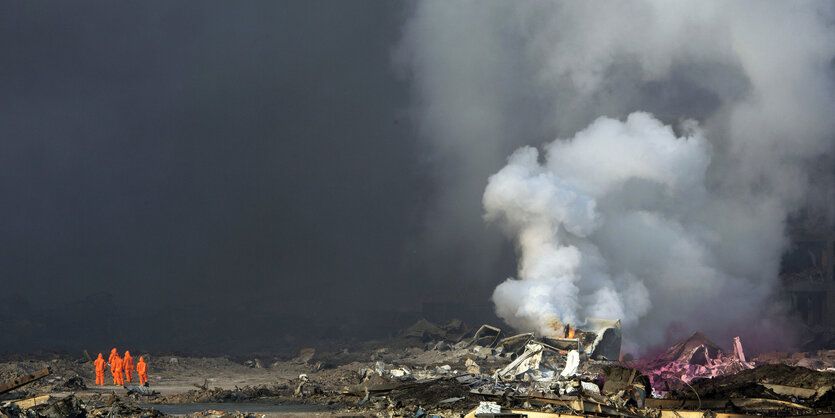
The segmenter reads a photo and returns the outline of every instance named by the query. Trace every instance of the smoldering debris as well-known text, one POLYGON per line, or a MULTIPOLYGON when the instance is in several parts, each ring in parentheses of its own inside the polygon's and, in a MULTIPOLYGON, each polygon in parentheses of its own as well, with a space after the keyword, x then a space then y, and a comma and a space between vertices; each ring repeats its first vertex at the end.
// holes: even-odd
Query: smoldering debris
POLYGON ((699 331, 670 347, 666 352, 651 360, 634 362, 633 365, 647 371, 656 390, 667 392, 672 389, 680 389, 695 379, 723 376, 754 368, 752 364, 745 360, 741 342, 738 337, 734 339, 734 352, 726 353, 716 344, 699 331))
MULTIPOLYGON (((0 413, 6 416, 102 416, 113 414, 128 416, 159 416, 158 406, 185 408, 208 403, 229 405, 223 411, 203 411, 193 416, 246 416, 249 406, 268 404, 279 408, 309 407, 340 414, 370 416, 474 416, 476 411, 506 414, 542 414, 644 417, 699 415, 723 412, 739 414, 804 415, 835 412, 835 350, 800 353, 768 353, 754 356, 746 352, 743 339, 727 341, 724 348, 699 332, 673 345, 655 358, 618 362, 619 340, 608 341, 608 348, 616 351, 606 356, 594 354, 602 341, 620 334, 599 329, 591 331, 575 329, 557 336, 544 337, 533 333, 516 333, 490 324, 462 333, 467 327, 456 322, 455 329, 423 320, 391 339, 332 349, 306 348, 255 368, 229 359, 180 356, 176 365, 166 356, 154 357, 151 387, 88 387, 85 381, 94 377, 87 359, 52 359, 52 384, 41 379, 15 389, 13 398, 0 403, 0 413)), ((43 367, 41 362, 0 362, 0 375, 12 380, 43 367)))
POLYGON ((592 356, 595 346, 582 343, 586 340, 598 340, 596 335, 584 336, 585 331, 577 330, 574 338, 540 338, 531 333, 506 336, 499 327, 484 325, 468 338, 447 342, 449 349, 442 352, 431 350, 390 362, 378 362, 374 373, 358 372, 362 382, 345 388, 344 394, 357 400, 349 409, 364 411, 386 411, 394 415, 411 415, 416 412, 433 413, 446 416, 454 412, 469 411, 468 416, 491 416, 495 414, 523 414, 533 412, 567 415, 630 416, 661 416, 674 410, 676 414, 702 413, 707 409, 716 412, 793 415, 830 411, 835 373, 783 365, 780 370, 769 369, 765 358, 746 359, 741 339, 734 339, 731 351, 726 352, 700 332, 675 344, 655 359, 627 363, 592 356), (415 368, 414 360, 429 354, 435 362, 415 368), (783 376, 769 380, 774 373, 783 376), (787 376, 805 376, 792 380, 787 376), (562 343, 561 348, 555 347, 554 342, 562 343))

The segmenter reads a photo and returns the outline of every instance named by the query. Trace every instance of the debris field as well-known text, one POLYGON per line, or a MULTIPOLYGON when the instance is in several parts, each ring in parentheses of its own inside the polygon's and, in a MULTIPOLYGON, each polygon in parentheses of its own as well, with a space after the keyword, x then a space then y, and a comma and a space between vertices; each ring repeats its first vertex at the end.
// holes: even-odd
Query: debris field
POLYGON ((292 358, 257 356, 246 359, 141 354, 148 359, 150 386, 95 386, 92 364, 86 357, 49 353, 0 357, 0 417, 114 416, 149 417, 166 415, 159 410, 166 405, 193 406, 198 409, 182 414, 189 416, 403 416, 407 417, 580 416, 624 417, 743 416, 809 416, 835 413, 835 350, 797 353, 770 353, 748 358, 739 339, 730 341, 728 352, 701 333, 695 333, 654 358, 620 361, 620 324, 616 321, 597 321, 587 330, 568 330, 560 337, 539 337, 532 333, 510 334, 489 324, 471 331, 460 320, 441 325, 421 320, 394 338, 331 351, 304 348, 292 358), (271 405, 275 412, 247 412, 255 405, 271 405), (205 404, 224 405, 200 410, 205 404))

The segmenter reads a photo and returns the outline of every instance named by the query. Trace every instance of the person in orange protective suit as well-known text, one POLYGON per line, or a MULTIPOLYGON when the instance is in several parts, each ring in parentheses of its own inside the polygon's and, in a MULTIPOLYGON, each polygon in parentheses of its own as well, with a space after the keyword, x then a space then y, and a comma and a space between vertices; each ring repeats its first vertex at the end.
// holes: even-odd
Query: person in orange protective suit
POLYGON ((139 379, 140 385, 147 385, 148 381, 146 371, 147 371, 147 367, 142 356, 141 355, 138 362, 136 365, 136 369, 139 379))
POLYGON ((114 366, 114 358, 119 356, 116 348, 113 348, 109 356, 108 363, 110 367, 112 378, 113 376, 113 383, 116 384, 117 382, 115 377, 114 366))
POLYGON ((101 353, 99 353, 97 359, 94 361, 96 377, 96 385, 104 385, 104 380, 105 364, 106 364, 103 358, 101 353))
POLYGON ((112 358, 110 365, 112 377, 113 377, 113 384, 118 386, 121 375, 121 367, 122 361, 117 352, 117 354, 112 358), (119 372, 116 371, 117 363, 119 366, 119 372))
POLYGON ((123 368, 126 382, 131 383, 132 381, 133 368, 134 368, 133 358, 130 356, 130 352, 126 349, 123 361, 123 368))
POLYGON ((122 386, 125 384, 123 374, 123 362, 120 357, 116 356, 113 363, 114 373, 115 384, 122 386))

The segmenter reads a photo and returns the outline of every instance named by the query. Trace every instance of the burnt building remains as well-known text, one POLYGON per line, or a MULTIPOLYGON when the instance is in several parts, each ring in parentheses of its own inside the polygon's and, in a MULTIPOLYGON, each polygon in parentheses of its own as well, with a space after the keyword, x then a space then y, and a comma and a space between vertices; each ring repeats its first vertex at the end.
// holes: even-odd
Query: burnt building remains
POLYGON ((784 254, 781 264, 781 279, 785 298, 797 320, 810 327, 817 329, 835 329, 835 261, 835 189, 832 176, 823 175, 813 189, 821 192, 812 194, 814 198, 808 203, 808 208, 799 212, 789 220, 789 237, 792 243, 788 251, 784 254))

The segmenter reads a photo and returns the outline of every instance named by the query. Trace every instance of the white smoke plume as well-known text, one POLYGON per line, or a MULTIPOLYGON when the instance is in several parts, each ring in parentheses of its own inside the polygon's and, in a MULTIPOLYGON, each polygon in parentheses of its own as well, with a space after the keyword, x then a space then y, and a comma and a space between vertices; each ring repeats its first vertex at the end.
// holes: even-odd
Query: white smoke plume
POLYGON ((724 282, 735 278, 721 277, 711 266, 710 243, 699 239, 704 225, 688 216, 705 205, 704 177, 709 162, 708 145, 697 130, 685 138, 677 138, 671 129, 645 113, 633 113, 624 122, 602 117, 568 141, 557 140, 547 145, 544 163, 540 166, 537 149, 522 147, 510 157, 508 165, 491 178, 484 194, 487 220, 502 220, 511 234, 517 238, 521 254, 518 280, 510 279, 497 287, 494 296, 498 314, 517 329, 534 329, 544 334, 555 332, 546 321, 553 318, 576 325, 583 323, 587 317, 620 318, 627 327, 637 325, 650 309, 650 289, 664 288, 667 277, 683 266, 718 282, 682 281, 670 295, 653 292, 652 296, 681 299, 682 290, 695 291, 703 298, 716 297, 711 293, 724 290, 724 282), (652 253, 610 266, 606 259, 622 258, 632 245, 639 244, 649 251, 648 239, 636 240, 647 235, 660 242, 652 253), (651 260, 664 260, 651 270, 644 269, 651 260))
POLYGON ((395 58, 414 82, 420 124, 433 149, 449 163, 440 180, 445 187, 434 223, 453 237, 473 237, 472 220, 480 216, 481 192, 487 219, 503 225, 519 246, 518 277, 501 283, 493 295, 497 313, 515 328, 543 331, 547 314, 576 324, 591 316, 622 318, 635 347, 659 343, 670 324, 677 323, 722 337, 743 325, 758 326, 762 307, 777 286, 780 256, 787 246, 786 217, 809 202, 812 164, 824 162, 826 176, 832 173, 830 161, 835 135, 835 76, 835 7, 831 2, 714 1, 540 2, 438 1, 418 1, 395 58), (519 146, 540 144, 561 137, 543 147, 544 155, 529 147, 519 148, 501 169, 505 156, 519 146))

